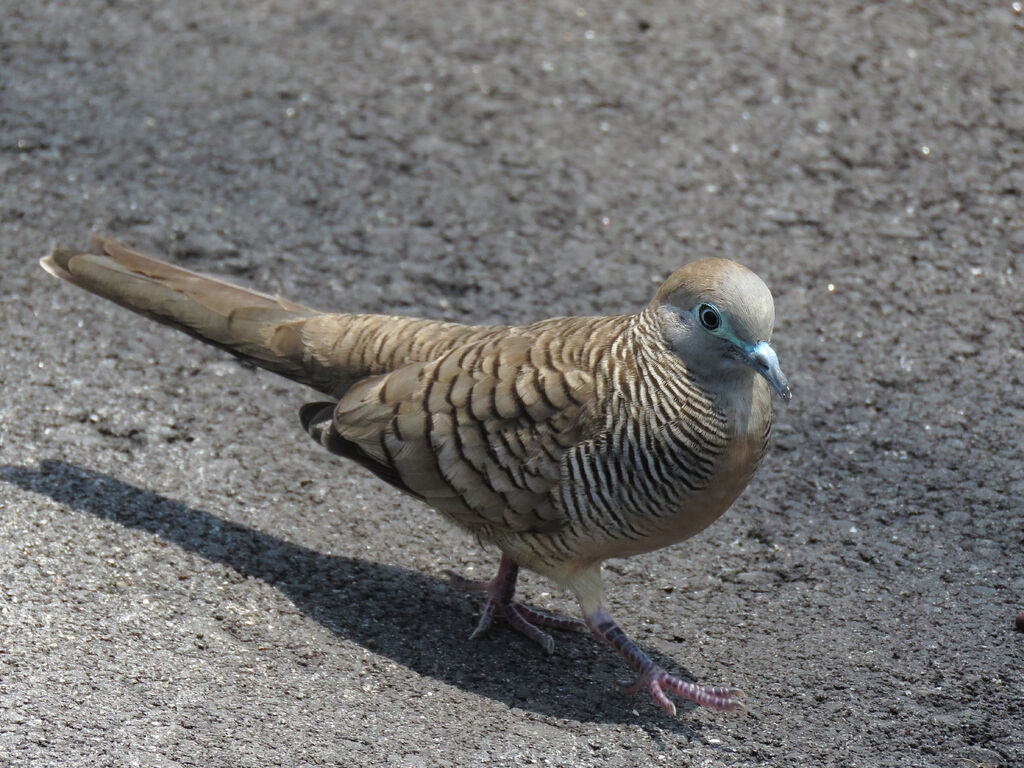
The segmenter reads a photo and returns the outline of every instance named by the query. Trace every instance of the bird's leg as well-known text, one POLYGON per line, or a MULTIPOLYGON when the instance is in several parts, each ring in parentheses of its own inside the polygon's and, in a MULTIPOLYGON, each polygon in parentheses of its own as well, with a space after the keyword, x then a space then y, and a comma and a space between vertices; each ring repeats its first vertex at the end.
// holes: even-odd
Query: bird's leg
POLYGON ((449 572, 449 584, 456 589, 487 592, 488 598, 478 623, 470 638, 475 638, 487 630, 496 614, 503 616, 512 628, 528 637, 543 647, 548 654, 553 652, 554 642, 551 636, 539 627, 544 627, 563 630, 577 630, 585 626, 577 620, 545 613, 513 600, 519 568, 518 563, 503 554, 496 577, 489 581, 470 580, 449 572))
POLYGON ((659 666, 631 640, 602 606, 598 605, 596 609, 585 615, 586 623, 595 634, 610 644, 638 675, 637 680, 623 690, 627 693, 634 693, 646 687, 660 706, 672 714, 676 713, 676 706, 667 696, 665 691, 671 691, 699 705, 725 711, 748 711, 739 698, 742 694, 740 690, 720 687, 704 686, 682 680, 669 674, 659 666))

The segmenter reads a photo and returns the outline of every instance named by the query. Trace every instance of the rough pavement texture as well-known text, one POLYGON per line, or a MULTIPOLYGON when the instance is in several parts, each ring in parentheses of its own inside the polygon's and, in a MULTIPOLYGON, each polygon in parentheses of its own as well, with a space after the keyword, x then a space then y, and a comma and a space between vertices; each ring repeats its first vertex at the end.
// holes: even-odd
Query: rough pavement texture
MULTIPOLYGON (((987 766, 1024 766, 1024 636, 1013 624, 1024 603, 1024 30, 1009 1, 944 3, 619 3, 398 1, 54 3, 4 3, 0 26, 0 763, 12 766, 987 766), (481 605, 441 584, 443 569, 488 576, 497 558, 356 467, 334 460, 300 432, 296 412, 309 393, 48 278, 35 261, 56 243, 83 245, 93 230, 192 266, 325 308, 393 312, 487 322, 534 320, 551 314, 632 312, 670 270, 695 257, 725 255, 754 267, 776 292, 776 343, 796 396, 779 414, 773 451, 747 493, 723 519, 689 543, 609 566, 610 606, 628 630, 674 672, 745 689, 756 714, 738 718, 690 708, 673 720, 646 698, 614 692, 626 668, 588 635, 562 635, 551 658, 500 624, 478 642, 466 639, 481 605)), ((523 593, 540 606, 572 612, 570 599, 528 575, 523 593)))

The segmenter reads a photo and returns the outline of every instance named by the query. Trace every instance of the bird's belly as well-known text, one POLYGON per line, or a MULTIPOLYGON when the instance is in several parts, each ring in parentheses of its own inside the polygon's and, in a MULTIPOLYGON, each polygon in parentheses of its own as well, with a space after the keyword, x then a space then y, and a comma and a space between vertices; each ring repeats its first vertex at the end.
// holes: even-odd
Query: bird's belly
POLYGON ((636 506, 625 504, 613 510, 594 510, 591 522, 585 524, 583 534, 572 548, 576 560, 592 562, 614 557, 626 557, 651 551, 677 543, 693 536, 708 526, 724 513, 745 489, 759 462, 763 451, 758 447, 763 441, 739 439, 734 441, 719 458, 705 485, 695 489, 669 489, 655 502, 650 501, 636 506), (623 524, 610 524, 617 519, 623 524))
POLYGON ((733 503, 746 487, 757 465, 757 459, 745 452, 735 456, 726 455, 706 487, 680 497, 674 510, 664 518, 664 523, 652 538, 655 544, 654 548, 679 542, 696 534, 718 519, 733 503))
MULTIPOLYGON (((663 466, 656 482, 655 473, 645 472, 636 463, 629 471, 621 461, 614 472, 597 469, 592 473, 595 477, 617 478, 617 483, 601 482, 599 494, 586 485, 570 496, 581 501, 579 505, 566 510, 567 525, 549 533, 513 534, 496 543, 523 565, 564 583, 575 573, 605 559, 632 556, 668 546, 695 535, 720 517, 746 488, 764 453, 766 424, 745 418, 740 435, 735 432, 704 473, 693 471, 692 455, 681 454, 675 474, 663 466)), ((594 458, 598 462, 616 460, 608 455, 594 458)))

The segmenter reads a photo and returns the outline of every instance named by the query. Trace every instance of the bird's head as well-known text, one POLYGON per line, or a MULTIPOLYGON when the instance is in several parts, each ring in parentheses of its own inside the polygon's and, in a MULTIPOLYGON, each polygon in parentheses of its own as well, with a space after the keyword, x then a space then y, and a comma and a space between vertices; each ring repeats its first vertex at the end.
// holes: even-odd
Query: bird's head
POLYGON ((660 324, 664 343, 695 373, 706 372, 709 377, 726 376, 738 366, 747 366, 761 375, 785 401, 791 399, 791 391, 774 350, 769 344, 774 322, 774 303, 769 289, 757 275, 742 265, 726 259, 710 258, 690 263, 673 273, 660 288, 650 306, 660 324))

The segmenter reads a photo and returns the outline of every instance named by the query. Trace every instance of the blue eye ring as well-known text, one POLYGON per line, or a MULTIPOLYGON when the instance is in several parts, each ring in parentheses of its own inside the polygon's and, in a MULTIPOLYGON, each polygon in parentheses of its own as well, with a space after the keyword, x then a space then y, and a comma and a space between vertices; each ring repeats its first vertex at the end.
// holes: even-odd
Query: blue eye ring
POLYGON ((696 314, 698 319, 704 328, 713 333, 722 327, 722 319, 720 311, 714 305, 707 303, 703 303, 697 307, 696 314))

